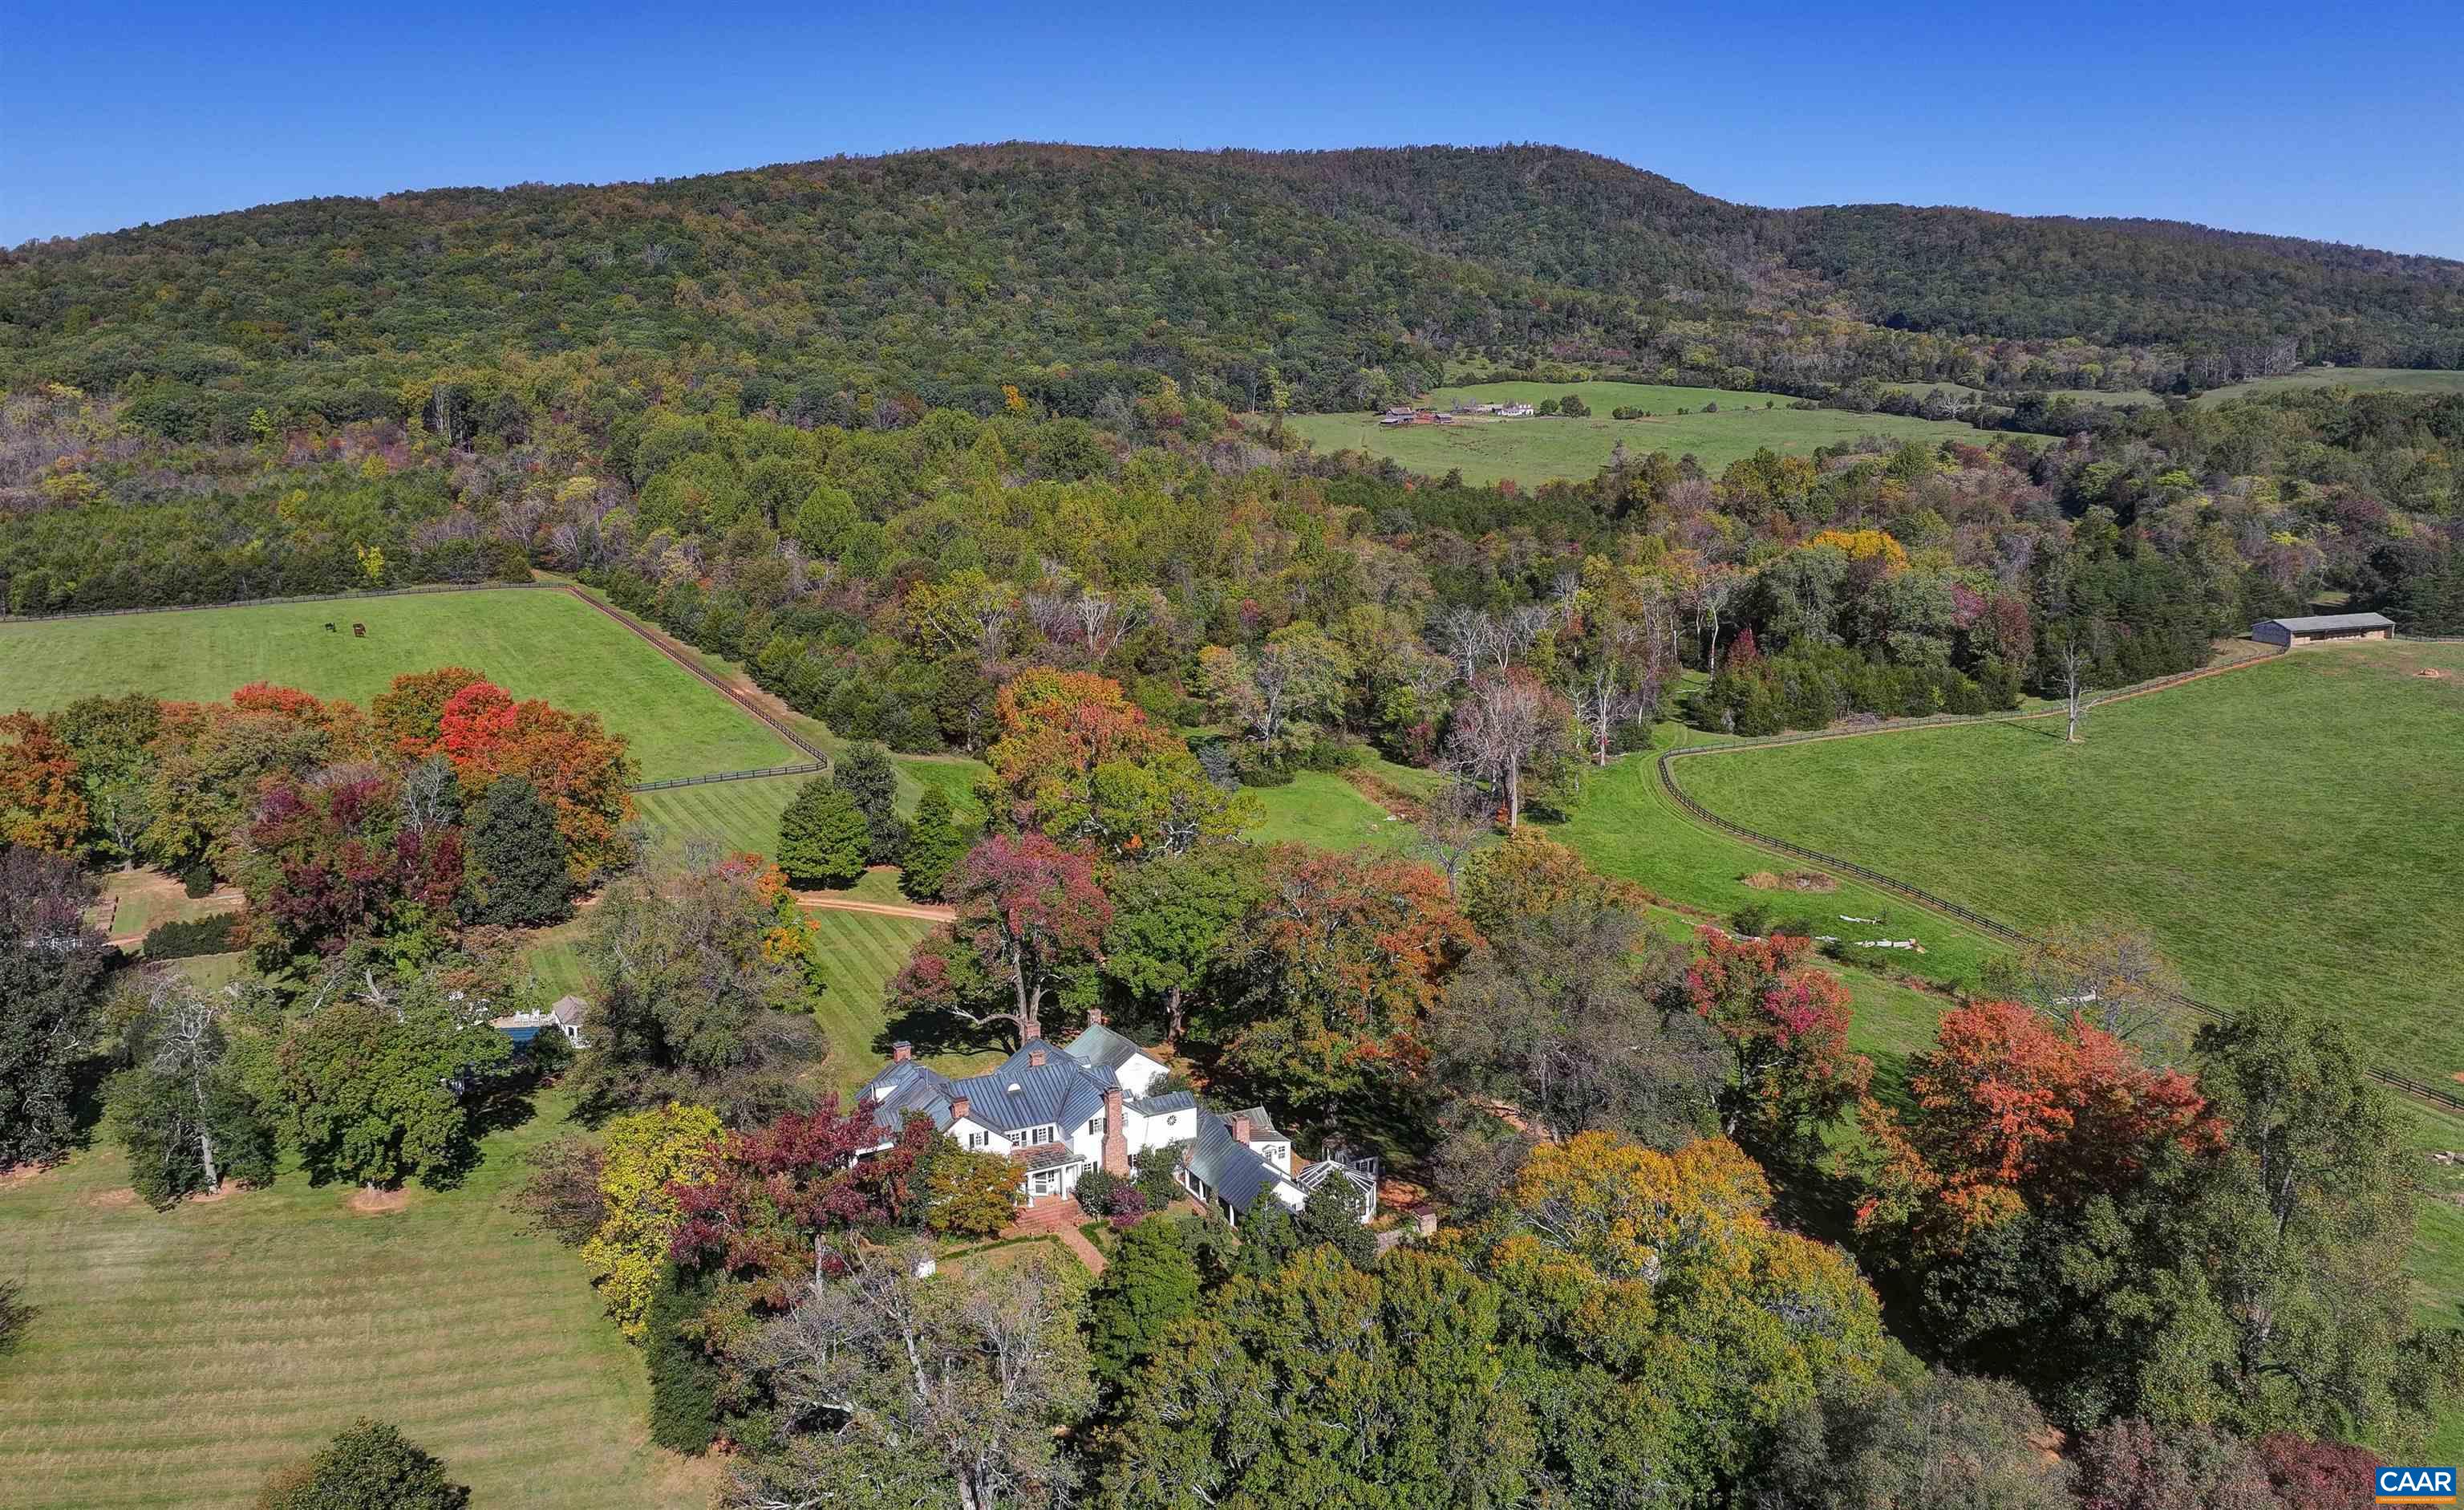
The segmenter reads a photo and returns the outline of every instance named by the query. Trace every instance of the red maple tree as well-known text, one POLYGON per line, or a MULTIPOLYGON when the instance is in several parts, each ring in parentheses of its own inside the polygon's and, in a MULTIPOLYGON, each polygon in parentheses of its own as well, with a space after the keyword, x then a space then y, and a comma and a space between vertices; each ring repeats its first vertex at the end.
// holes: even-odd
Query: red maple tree
POLYGON ((2057 1023, 2012 1001, 1977 1001, 1945 1014, 1935 1050, 1914 1060, 1908 1085, 1916 1110, 1905 1121, 1869 1099, 1859 1114, 1875 1145, 1871 1177, 1875 1192, 1859 1211, 1861 1227, 1902 1227, 1917 1242, 1957 1250, 1967 1235, 2027 1210, 2061 1209, 2126 1188, 2167 1144, 2197 1153, 2219 1147, 2224 1132, 2190 1077, 2177 1070, 2150 1071, 2129 1044, 2075 1015, 2057 1023))

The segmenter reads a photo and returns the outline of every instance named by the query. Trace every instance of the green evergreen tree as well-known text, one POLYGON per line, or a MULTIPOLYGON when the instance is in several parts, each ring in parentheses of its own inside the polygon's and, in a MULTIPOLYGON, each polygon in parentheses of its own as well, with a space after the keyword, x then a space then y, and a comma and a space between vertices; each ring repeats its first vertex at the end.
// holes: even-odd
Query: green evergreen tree
POLYGON ((817 776, 804 784, 781 818, 778 861, 791 882, 799 886, 839 888, 851 885, 864 874, 870 832, 853 796, 817 776))
POLYGON ((1097 1381, 1111 1392, 1122 1390, 1154 1351, 1167 1327, 1197 1311, 1201 1278, 1198 1262, 1182 1234, 1184 1224, 1151 1215, 1126 1231, 1106 1271, 1089 1293, 1088 1328, 1090 1359, 1097 1381))
POLYGON ((655 1444, 689 1455, 707 1451, 715 1438, 718 1422, 719 1368, 683 1328, 703 1311, 709 1299, 709 1282, 684 1277, 672 1263, 663 1266, 645 1319, 644 1354, 651 1387, 650 1433, 655 1444))
POLYGON ((832 773, 833 785, 849 795, 864 815, 868 829, 868 863, 895 864, 904 847, 906 826, 895 810, 896 771, 887 749, 875 741, 863 741, 850 745, 840 755, 832 773))
POLYGON ((1334 1173, 1308 1197, 1302 1209, 1291 1220, 1301 1246, 1323 1244, 1331 1246, 1355 1266, 1368 1267, 1377 1259, 1375 1237, 1360 1221, 1365 1206, 1365 1194, 1349 1179, 1334 1173))
POLYGON ((472 823, 467 872, 472 884, 466 914, 471 922, 510 926, 541 926, 566 921, 573 915, 566 848, 559 833, 554 811, 527 779, 508 775, 492 784, 480 801, 472 823))
POLYGON ((1272 1197, 1261 1198, 1236 1229, 1240 1246, 1232 1266, 1233 1275, 1262 1280, 1270 1278, 1309 1244, 1302 1240, 1292 1213, 1272 1197))
POLYGON ((471 1489, 448 1480, 441 1461, 406 1438, 396 1427, 363 1417, 338 1434, 328 1446, 305 1462, 277 1472, 258 1499, 258 1510, 463 1510, 470 1502, 471 1489))
POLYGON ((967 849, 966 840, 957 825, 951 802, 943 788, 928 786, 907 833, 901 862, 903 867, 901 888, 908 897, 921 900, 938 900, 951 872, 967 849))

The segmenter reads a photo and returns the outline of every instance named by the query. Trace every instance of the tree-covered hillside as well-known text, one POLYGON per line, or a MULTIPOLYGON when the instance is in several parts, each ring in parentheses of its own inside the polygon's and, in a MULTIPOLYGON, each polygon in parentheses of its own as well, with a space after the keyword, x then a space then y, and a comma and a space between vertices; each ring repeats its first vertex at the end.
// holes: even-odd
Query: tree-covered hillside
POLYGON ((1856 377, 1991 387, 2153 387, 2222 381, 2312 362, 2464 366, 2464 264, 2156 223, 2042 220, 1885 206, 1775 212, 1727 203, 1602 158, 1549 147, 1194 153, 1012 144, 826 161, 652 183, 433 191, 299 201, 0 253, 0 383, 56 382, 131 397, 137 422, 178 439, 238 438, 260 409, 269 423, 396 419, 446 389, 439 424, 483 431, 493 380, 535 391, 551 372, 563 408, 588 410, 594 391, 709 395, 806 423, 893 426, 933 406, 994 411, 1010 385, 1050 411, 1090 416, 1106 392, 1151 390, 1155 374, 1225 408, 1357 408, 1410 394, 1454 367, 1572 362, 1661 379, 1755 384, 1815 397, 1856 377))

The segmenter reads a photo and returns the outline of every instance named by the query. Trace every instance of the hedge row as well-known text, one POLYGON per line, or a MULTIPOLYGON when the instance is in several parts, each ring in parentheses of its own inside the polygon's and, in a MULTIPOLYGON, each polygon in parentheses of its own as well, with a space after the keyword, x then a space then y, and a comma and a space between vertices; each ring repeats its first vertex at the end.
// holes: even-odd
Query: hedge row
POLYGON ((242 914, 229 911, 187 922, 172 922, 157 925, 146 934, 143 945, 143 956, 149 961, 160 961, 228 952, 237 947, 233 932, 242 914))

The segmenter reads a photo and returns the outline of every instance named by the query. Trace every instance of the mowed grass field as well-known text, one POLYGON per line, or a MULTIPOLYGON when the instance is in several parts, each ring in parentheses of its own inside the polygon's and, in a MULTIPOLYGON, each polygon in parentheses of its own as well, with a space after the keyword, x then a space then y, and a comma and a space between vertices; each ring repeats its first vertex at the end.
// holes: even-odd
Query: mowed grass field
MULTIPOLYGON (((637 815, 649 833, 654 852, 673 855, 694 839, 708 840, 725 851, 773 855, 777 846, 779 818, 810 775, 799 775, 706 784, 636 793, 637 815)), ((942 788, 962 828, 979 824, 983 814, 971 790, 972 780, 985 767, 974 761, 898 758, 900 811, 912 814, 927 785, 942 788)))
POLYGON ((1344 778, 1339 772, 1299 771, 1288 785, 1246 789, 1260 808, 1261 818, 1244 835, 1254 843, 1297 842, 1341 851, 1366 847, 1408 853, 1417 845, 1418 833, 1413 824, 1395 818, 1344 778))
POLYGON ((1959 423, 1823 410, 1793 411, 1789 399, 1762 393, 1605 382, 1555 385, 1518 382, 1435 390, 1428 401, 1442 410, 1458 400, 1532 402, 1572 391, 1580 394, 1595 412, 1589 419, 1464 417, 1453 425, 1383 427, 1373 414, 1287 415, 1285 423, 1325 454, 1349 449, 1390 457, 1413 472, 1439 477, 1457 468, 1470 483, 1490 483, 1508 478, 1531 486, 1553 477, 1588 478, 1606 466, 1619 442, 1635 455, 1659 451, 1693 455, 1713 474, 1763 448, 1794 455, 1869 435, 1934 442, 1952 437, 1982 442, 1989 433, 1959 423), (1654 418, 1619 421, 1607 417, 1616 406, 1649 410, 1654 418), (1721 411, 1704 414, 1703 405, 1714 402, 1721 411))
POLYGON ((597 713, 610 730, 626 736, 646 780, 787 764, 804 758, 766 727, 618 623, 556 590, 478 590, 334 602, 245 606, 47 622, 0 622, 0 709, 52 710, 81 696, 140 691, 173 699, 209 701, 253 681, 267 680, 365 704, 400 675, 456 663, 479 671, 517 697, 543 699, 572 711, 597 713), (365 639, 349 633, 353 620, 369 626, 365 639))
MULTIPOLYGON (((825 988, 813 1013, 830 1043, 825 1080, 845 1097, 869 1078, 888 1056, 886 985, 906 963, 913 947, 935 925, 930 922, 902 916, 812 907, 803 913, 817 931, 823 954, 825 988)), ((571 993, 591 997, 591 984, 578 947, 588 921, 586 916, 536 935, 527 961, 539 985, 554 996, 571 993)), ((966 1071, 999 1056, 979 1052, 973 1043, 951 1044, 940 1053, 924 1033, 910 1033, 919 1039, 918 1055, 944 1071, 966 1071)), ((869 871, 855 886, 836 895, 864 901, 907 905, 892 869, 869 871)))
POLYGON ((486 1138, 486 1161, 460 1190, 410 1190, 405 1210, 382 1216, 353 1213, 345 1188, 313 1188, 295 1171, 267 1188, 158 1214, 130 1197, 117 1152, 81 1153, 63 1167, 0 1188, 0 1274, 22 1279, 36 1313, 24 1348, 0 1365, 0 1501, 16 1510, 74 1506, 247 1506, 272 1469, 313 1451, 359 1413, 391 1421, 443 1460, 478 1504, 599 1510, 703 1504, 714 1473, 647 1444, 647 1381, 638 1354, 617 1336, 574 1256, 502 1209, 502 1197, 522 1177, 517 1156, 561 1129, 561 1107, 546 1106, 529 1124, 486 1138))
POLYGON ((2091 711, 2082 744, 2064 744, 2057 720, 1875 735, 1694 759, 1677 767, 1687 792, 1717 812, 1765 832, 1858 861, 2028 929, 2104 916, 2138 922, 2152 931, 2201 996, 2218 1004, 2303 999, 2343 1013, 2378 1062, 2433 1080, 2464 1069, 2464 1027, 2452 999, 2464 971, 2464 928, 2454 924, 2456 859, 2464 843, 2464 646, 2399 643, 2316 647, 2189 685, 2091 711))

